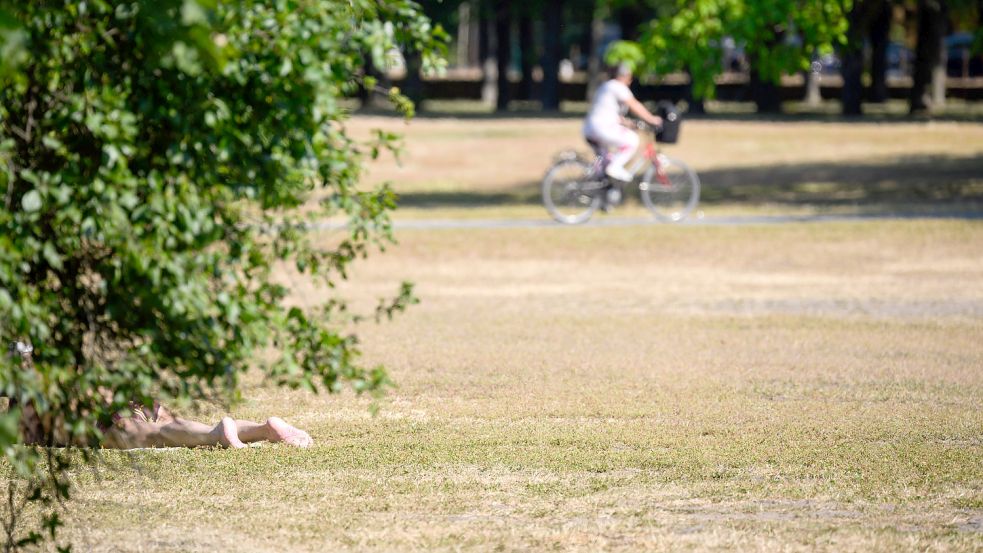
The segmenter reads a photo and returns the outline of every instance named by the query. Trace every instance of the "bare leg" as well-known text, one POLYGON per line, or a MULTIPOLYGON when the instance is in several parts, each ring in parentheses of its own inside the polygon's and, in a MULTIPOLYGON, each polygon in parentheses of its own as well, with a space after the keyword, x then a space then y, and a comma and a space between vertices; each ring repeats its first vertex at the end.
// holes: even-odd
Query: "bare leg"
POLYGON ((260 441, 281 442, 292 446, 304 448, 309 447, 313 442, 310 436, 304 431, 290 425, 278 417, 272 417, 262 424, 250 421, 240 420, 235 421, 238 432, 238 438, 243 442, 248 443, 260 441))
POLYGON ((178 418, 174 418, 172 422, 160 426, 160 434, 169 445, 188 447, 220 445, 224 447, 241 448, 246 446, 238 439, 236 426, 234 420, 229 417, 224 417, 218 424, 212 427, 202 423, 178 418))
POLYGON ((176 418, 165 424, 153 423, 130 418, 124 419, 119 425, 108 432, 105 445, 111 448, 128 449, 142 447, 154 447, 171 446, 184 447, 217 446, 241 448, 246 446, 238 439, 235 421, 226 416, 214 427, 198 422, 176 418))

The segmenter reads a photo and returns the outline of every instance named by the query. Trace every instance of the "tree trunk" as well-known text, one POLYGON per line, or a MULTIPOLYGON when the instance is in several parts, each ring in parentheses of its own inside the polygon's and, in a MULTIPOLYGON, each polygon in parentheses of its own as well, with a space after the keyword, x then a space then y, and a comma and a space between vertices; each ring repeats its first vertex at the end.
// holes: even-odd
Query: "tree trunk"
POLYGON ((848 116, 862 116, 863 85, 862 81, 863 67, 863 49, 852 48, 843 52, 841 57, 842 67, 841 71, 843 82, 841 94, 842 114, 848 116))
POLYGON ((808 70, 804 72, 805 90, 805 96, 804 100, 807 105, 812 107, 816 107, 820 105, 822 101, 821 88, 821 68, 817 68, 819 62, 814 59, 808 70))
POLYGON ((476 0, 474 7, 475 12, 472 16, 478 21, 478 31, 477 38, 479 63, 482 63, 491 56, 491 34, 489 31, 490 24, 488 15, 488 8, 482 0, 476 0))
POLYGON ((588 51, 588 67, 587 100, 591 101, 597 88, 603 81, 604 74, 600 48, 603 39, 604 25, 604 10, 600 2, 595 2, 591 12, 590 31, 590 47, 588 51))
POLYGON ((403 85, 403 92, 414 104, 417 112, 422 112, 424 108, 424 85, 421 77, 422 57, 420 53, 416 51, 412 51, 406 54, 406 76, 403 85))
POLYGON ((933 108, 938 108, 944 106, 946 101, 946 91, 947 69, 948 60, 947 58, 948 50, 945 45, 945 36, 947 33, 947 27, 948 15, 944 10, 941 25, 942 29, 939 40, 939 56, 932 70, 931 97, 933 108))
POLYGON ((821 90, 822 78, 822 67, 819 58, 818 50, 814 49, 813 50, 809 67, 803 74, 804 82, 804 102, 811 107, 817 107, 821 105, 822 101, 822 94, 821 90))
POLYGON ((468 32, 469 41, 467 55, 467 66, 480 68, 483 60, 481 53, 481 35, 484 34, 482 27, 483 21, 480 15, 482 8, 480 0, 466 0, 463 4, 467 4, 468 32))
POLYGON ((759 113, 773 114, 781 112, 781 100, 779 86, 768 80, 761 79, 753 65, 750 74, 749 87, 758 112, 759 113))
POLYGON ((534 82, 533 77, 533 70, 536 58, 535 43, 535 38, 531 16, 524 10, 519 20, 519 44, 521 60, 521 79, 519 99, 526 100, 531 100, 533 97, 534 82))
POLYGON ((868 96, 869 102, 882 103, 888 99, 888 87, 886 78, 887 68, 887 49, 889 38, 889 33, 892 20, 892 5, 888 2, 882 1, 881 6, 871 24, 869 34, 871 49, 871 85, 868 96))
POLYGON ((697 98, 694 93, 693 80, 690 72, 687 69, 687 75, 689 78, 689 82, 686 87, 685 96, 687 104, 687 113, 692 114, 705 114, 705 104, 703 98, 697 98))
POLYGON ((865 2, 861 1, 854 2, 848 17, 847 41, 841 55, 841 73, 843 80, 841 95, 842 114, 848 116, 862 116, 863 84, 862 79, 864 66, 863 51, 863 44, 869 20, 866 16, 871 4, 878 0, 869 0, 865 2))
POLYGON ((472 41, 471 32, 472 27, 470 19, 470 10, 471 6, 469 2, 462 2, 458 7, 458 20, 456 38, 456 65, 459 67, 464 67, 469 65, 469 56, 471 41, 472 41))
MULTIPOLYGON (((371 107, 372 99, 374 92, 370 87, 367 87, 364 80, 358 83, 358 89, 356 94, 360 107, 364 109, 371 107)), ((364 76, 371 78, 377 78, 378 76, 371 58, 371 54, 365 53, 364 76)))
POLYGON ((483 81, 481 92, 482 102, 490 107, 495 105, 497 92, 495 80, 496 76, 496 64, 493 52, 494 23, 489 16, 489 9, 485 2, 478 1, 477 6, 479 13, 479 34, 478 49, 483 81))
POLYGON ((638 28, 641 21, 650 19, 645 17, 643 11, 640 7, 633 5, 628 5, 617 10, 617 19, 621 32, 621 39, 625 40, 636 41, 639 36, 638 28))
POLYGON ((943 0, 918 0, 918 34, 914 66, 913 84, 910 93, 910 113, 914 114, 928 112, 931 105, 930 93, 934 92, 930 88, 937 73, 936 68, 942 64, 942 79, 945 75, 945 67, 942 63, 945 22, 945 4, 943 0))
POLYGON ((546 111, 558 111, 560 106, 559 85, 559 62, 562 54, 560 36, 562 21, 563 0, 547 0, 545 10, 544 52, 542 65, 543 75, 541 90, 542 108, 546 111))
POLYGON ((508 75, 508 70, 511 58, 511 26, 512 20, 510 6, 511 2, 499 0, 496 7, 495 27, 496 41, 497 87, 496 111, 507 111, 510 100, 510 85, 508 75))

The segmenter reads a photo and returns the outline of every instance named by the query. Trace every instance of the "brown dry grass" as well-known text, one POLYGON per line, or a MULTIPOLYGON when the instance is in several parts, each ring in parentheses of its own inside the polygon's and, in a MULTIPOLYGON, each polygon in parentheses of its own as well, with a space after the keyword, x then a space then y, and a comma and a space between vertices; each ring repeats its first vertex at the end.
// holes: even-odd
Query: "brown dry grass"
MULTIPOLYGON (((235 416, 256 419, 276 413, 311 431, 317 446, 304 452, 271 445, 242 451, 180 450, 134 455, 109 452, 101 480, 82 472, 67 533, 81 551, 596 550, 979 551, 983 542, 983 224, 967 221, 912 220, 763 226, 400 230, 399 245, 361 265, 340 291, 365 311, 405 279, 415 281, 422 302, 389 324, 360 326, 367 363, 386 363, 397 384, 372 418, 365 397, 320 397, 269 388, 253 377, 235 416)), ((745 123, 700 121, 688 123, 678 153, 706 175, 741 177, 707 204, 708 211, 759 209, 741 198, 771 198, 777 187, 791 198, 773 209, 813 209, 811 187, 837 194, 860 190, 859 209, 877 210, 877 186, 890 202, 911 200, 904 190, 957 184, 944 203, 975 198, 983 128, 958 124, 745 123)), ((358 133, 379 125, 405 130, 409 149, 402 170, 387 161, 372 170, 371 179, 391 179, 415 206, 400 217, 544 216, 535 199, 535 184, 554 151, 579 145, 573 120, 418 120, 405 127, 396 119, 358 118, 351 123, 358 133)), ((298 280, 293 301, 310 303, 328 296, 298 280)), ((327 231, 317 237, 329 243, 338 237, 327 231)))
MULTIPOLYGON (((259 418, 274 411, 311 430, 318 446, 306 452, 270 446, 238 452, 182 451, 139 455, 141 474, 127 467, 124 456, 109 454, 118 467, 99 485, 84 476, 70 533, 85 550, 139 551, 512 550, 964 550, 983 548, 983 348, 983 227, 979 223, 921 221, 712 228, 662 226, 400 232, 400 246, 363 264, 343 290, 365 309, 407 277, 417 283, 422 303, 392 323, 362 327, 367 362, 385 362, 397 383, 376 418, 369 417, 366 400, 348 396, 324 399, 252 385, 237 416, 259 418)), ((308 303, 326 296, 301 286, 297 298, 308 303)))

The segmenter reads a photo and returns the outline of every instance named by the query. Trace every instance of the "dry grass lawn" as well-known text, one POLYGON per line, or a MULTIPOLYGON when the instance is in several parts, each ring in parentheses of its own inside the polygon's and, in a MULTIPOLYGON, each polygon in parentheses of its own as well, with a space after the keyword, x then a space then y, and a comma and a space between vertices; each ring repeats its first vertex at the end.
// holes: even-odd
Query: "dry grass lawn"
MULTIPOLYGON (((235 416, 258 419, 276 413, 310 431, 317 445, 305 452, 272 445, 238 451, 199 450, 111 453, 98 476, 81 471, 67 534, 81 551, 496 551, 535 550, 980 551, 983 545, 983 228, 979 221, 912 220, 730 227, 653 225, 622 227, 399 230, 399 245, 362 263, 341 290, 365 311, 407 279, 415 282, 421 303, 389 323, 360 326, 366 363, 385 363, 397 384, 372 418, 366 398, 317 396, 273 389, 253 377, 235 416)), ((817 163, 900 164, 916 151, 974 166, 983 151, 983 129, 949 124, 917 128, 810 124, 798 126, 697 122, 677 150, 701 170, 817 163)), ((575 121, 421 121, 412 123, 406 168, 380 167, 372 178, 402 178, 398 187, 423 205, 443 192, 468 195, 503 194, 534 181, 552 152, 575 141, 575 121), (448 148, 461 154, 454 165, 439 162, 448 148)), ((497 210, 493 202, 443 199, 443 210, 410 212, 437 218, 497 210)), ((328 296, 298 281, 294 301, 315 302, 328 296)), ((532 201, 505 207, 501 213, 536 216, 532 201)), ((960 181, 967 191, 980 182, 978 174, 960 181)), ((357 127, 396 120, 355 120, 357 127)))
MULTIPOLYGON (((70 532, 85 551, 553 550, 980 550, 983 540, 983 228, 979 223, 926 221, 721 228, 685 227, 578 228, 402 232, 400 246, 362 266, 347 289, 365 308, 405 277, 416 281, 422 302, 392 323, 361 328, 368 362, 386 362, 399 386, 383 401, 380 416, 369 417, 365 400, 352 397, 314 397, 253 385, 235 415, 256 418, 276 412, 310 430, 318 445, 307 452, 271 446, 243 451, 174 451, 136 454, 137 471, 126 454, 109 454, 113 467, 98 483, 83 474, 70 532)), ((300 289, 303 301, 315 301, 320 292, 300 289)))
MULTIPOLYGON (((861 212, 910 211, 983 205, 983 125, 957 122, 906 123, 784 122, 692 120, 684 123, 681 143, 664 147, 665 152, 685 160, 699 172, 704 185, 701 207, 709 216, 734 210, 749 211, 861 212)), ((546 217, 539 200, 539 183, 555 154, 564 149, 584 150, 578 119, 418 119, 407 123, 397 118, 359 117, 349 125, 358 134, 367 136, 371 128, 386 128, 407 136, 401 165, 388 159, 370 169, 369 182, 392 182, 405 208, 398 217, 432 217, 432 207, 440 207, 450 216, 485 217, 518 216, 536 218, 546 217)), ((643 215, 636 202, 621 214, 643 215)))

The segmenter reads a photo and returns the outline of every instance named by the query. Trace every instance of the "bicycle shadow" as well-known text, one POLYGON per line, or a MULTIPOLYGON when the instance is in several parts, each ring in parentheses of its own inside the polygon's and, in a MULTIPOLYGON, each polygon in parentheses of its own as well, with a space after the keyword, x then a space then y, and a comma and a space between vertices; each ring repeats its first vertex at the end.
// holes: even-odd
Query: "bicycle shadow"
MULTIPOLYGON (((916 206, 977 212, 983 210, 983 156, 958 157, 954 156, 922 155, 895 161, 864 163, 855 162, 778 164, 698 170, 702 184, 701 205, 727 204, 750 205, 764 204, 826 207, 851 206, 870 214, 895 212, 916 206)), ((454 207, 463 208, 539 205, 541 201, 539 180, 514 183, 493 191, 472 192, 468 191, 413 192, 399 195, 399 205, 420 208, 454 207)), ((625 192, 629 198, 637 198, 637 191, 631 187, 625 192)))

